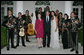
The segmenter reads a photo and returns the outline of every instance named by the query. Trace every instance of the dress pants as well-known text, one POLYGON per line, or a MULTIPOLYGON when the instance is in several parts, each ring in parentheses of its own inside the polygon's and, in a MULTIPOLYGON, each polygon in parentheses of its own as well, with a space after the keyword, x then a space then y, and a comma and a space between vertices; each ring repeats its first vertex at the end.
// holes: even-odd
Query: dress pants
MULTIPOLYGON (((20 42, 20 37, 18 33, 18 36, 17 36, 17 43, 16 46, 19 46, 19 42, 20 42)), ((21 37, 21 40, 22 40, 22 45, 25 45, 25 41, 24 41, 25 36, 21 37)), ((18 32, 19 33, 19 32, 18 32)))
POLYGON ((26 41, 29 40, 28 35, 26 35, 26 41))
POLYGON ((64 30, 62 37, 63 48, 66 49, 68 48, 68 39, 67 30, 64 30))
POLYGON ((44 48, 46 45, 46 37, 47 39, 47 47, 50 47, 50 36, 49 32, 46 32, 45 34, 44 32, 43 43, 44 48))
POLYGON ((72 32, 72 36, 73 46, 72 48, 76 50, 74 51, 78 51, 78 33, 76 32, 72 32))
POLYGON ((9 41, 10 43, 10 38, 11 40, 11 47, 14 47, 14 30, 12 29, 7 29, 7 49, 9 49, 10 45, 9 41))

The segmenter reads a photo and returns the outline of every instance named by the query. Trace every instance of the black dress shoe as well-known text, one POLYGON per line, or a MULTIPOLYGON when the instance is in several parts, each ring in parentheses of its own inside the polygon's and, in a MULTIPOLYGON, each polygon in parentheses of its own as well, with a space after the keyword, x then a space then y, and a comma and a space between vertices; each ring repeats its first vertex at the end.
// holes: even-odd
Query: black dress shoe
POLYGON ((9 48, 6 49, 9 51, 9 48))
POLYGON ((75 50, 73 49, 70 50, 71 52, 75 50))
POLYGON ((44 45, 43 47, 45 47, 44 45))
POLYGON ((25 45, 21 45, 25 47, 27 46, 25 45))
POLYGON ((16 45, 16 49, 18 46, 20 45, 16 45))
POLYGON ((68 49, 68 47, 63 47, 63 49, 68 49))
POLYGON ((20 45, 15 45, 18 46, 20 45))
POLYGON ((51 46, 46 46, 49 48, 51 46))
POLYGON ((10 48, 17 48, 14 46, 12 47, 10 48))
POLYGON ((28 40, 26 40, 26 42, 31 42, 28 40))
POLYGON ((76 54, 78 54, 78 51, 76 51, 76 54))

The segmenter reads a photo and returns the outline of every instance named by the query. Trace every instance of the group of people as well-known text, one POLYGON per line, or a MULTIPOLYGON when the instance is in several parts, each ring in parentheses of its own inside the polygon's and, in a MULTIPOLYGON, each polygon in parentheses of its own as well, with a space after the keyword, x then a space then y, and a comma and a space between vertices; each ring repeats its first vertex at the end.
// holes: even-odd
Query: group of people
MULTIPOLYGON (((77 33, 79 25, 79 21, 78 18, 75 17, 75 13, 73 12, 71 12, 71 16, 70 20, 68 16, 65 12, 64 17, 63 16, 62 12, 59 12, 59 10, 56 10, 56 12, 52 11, 51 12, 49 6, 47 6, 45 11, 43 12, 42 13, 42 9, 40 6, 38 11, 35 11, 36 18, 35 25, 35 30, 37 41, 38 48, 46 47, 46 44, 48 48, 50 47, 58 49, 59 47, 60 49, 60 45, 59 40, 62 39, 63 49, 72 48, 70 51, 76 50, 75 51, 77 54, 78 52, 78 38, 77 33)), ((27 27, 28 23, 32 23, 31 16, 30 17, 29 12, 30 11, 26 10, 25 15, 22 15, 21 11, 20 13, 19 11, 18 16, 16 19, 15 16, 13 16, 11 11, 9 9, 8 11, 8 15, 3 18, 5 18, 3 24, 3 25, 9 29, 6 30, 8 30, 7 41, 7 50, 9 50, 9 40, 11 37, 11 47, 13 48, 17 48, 15 47, 19 46, 19 37, 20 39, 19 32, 21 27, 24 27, 26 31, 26 25, 27 27), (18 45, 14 46, 14 32, 16 32, 17 30, 17 44, 18 45), (8 26, 6 25, 10 25, 12 24, 15 26, 12 28, 8 28, 8 26), (16 21, 13 22, 12 20, 14 17, 16 21)), ((26 46, 24 41, 24 37, 20 37, 22 38, 22 45, 25 46, 26 46)), ((25 35, 26 37, 26 41, 30 42, 28 36, 29 35, 25 35)))
MULTIPOLYGON (((7 28, 7 32, 6 30, 7 34, 7 49, 8 51, 10 46, 9 42, 11 38, 11 48, 15 48, 19 46, 20 38, 20 37, 19 33, 21 28, 23 27, 25 29, 25 33, 27 29, 27 25, 32 22, 31 17, 29 15, 29 11, 27 9, 24 15, 23 16, 21 12, 18 13, 18 17, 16 17, 12 15, 12 11, 10 10, 8 10, 8 15, 4 17, 4 20, 2 24, 4 26, 7 28), (16 46, 14 46, 14 35, 17 34, 17 37, 16 40, 17 38, 16 42, 16 46)), ((25 36, 22 36, 21 38, 22 42, 22 46, 26 47, 24 38, 25 38, 26 35, 26 41, 26 42, 30 42, 29 37, 28 39, 28 34, 25 34, 25 36)))

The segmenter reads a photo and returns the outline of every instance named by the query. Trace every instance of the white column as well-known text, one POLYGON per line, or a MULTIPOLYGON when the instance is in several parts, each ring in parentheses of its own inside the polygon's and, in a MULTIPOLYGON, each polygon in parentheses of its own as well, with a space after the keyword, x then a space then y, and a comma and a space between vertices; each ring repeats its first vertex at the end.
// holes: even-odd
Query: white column
POLYGON ((13 8, 13 15, 16 16, 16 1, 13 1, 13 5, 14 3, 13 8))
POLYGON ((69 16, 70 19, 70 14, 72 11, 72 1, 65 1, 65 14, 66 12, 69 16))
POLYGON ((23 15, 23 1, 16 1, 16 5, 15 3, 16 7, 16 18, 18 16, 18 12, 21 12, 23 15))
POLYGON ((4 12, 5 13, 4 16, 8 15, 7 14, 7 5, 5 3, 4 12))

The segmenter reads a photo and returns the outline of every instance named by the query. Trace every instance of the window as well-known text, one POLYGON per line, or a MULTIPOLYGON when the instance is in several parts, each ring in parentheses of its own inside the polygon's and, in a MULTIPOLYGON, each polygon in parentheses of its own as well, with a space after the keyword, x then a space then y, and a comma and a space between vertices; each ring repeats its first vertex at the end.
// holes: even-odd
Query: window
POLYGON ((1 1, 1 24, 2 24, 4 16, 5 15, 7 15, 7 10, 9 10, 10 9, 13 13, 13 1, 1 1))
POLYGON ((5 5, 5 4, 9 5, 13 5, 13 1, 1 1, 1 5, 5 5))
POLYGON ((78 10, 79 12, 78 8, 73 8, 73 12, 74 11, 77 18, 78 18, 78 10))
POLYGON ((83 1, 73 1, 72 8, 73 6, 73 11, 76 13, 76 17, 80 19, 79 20, 82 24, 83 26, 83 1))
POLYGON ((73 6, 83 6, 83 1, 74 1, 73 4, 73 6))
POLYGON ((1 7, 1 24, 3 20, 2 18, 4 18, 4 7, 1 7))
POLYGON ((83 26, 83 8, 81 8, 81 20, 83 26))
POLYGON ((50 2, 48 1, 36 1, 35 5, 50 5, 50 2))

